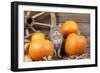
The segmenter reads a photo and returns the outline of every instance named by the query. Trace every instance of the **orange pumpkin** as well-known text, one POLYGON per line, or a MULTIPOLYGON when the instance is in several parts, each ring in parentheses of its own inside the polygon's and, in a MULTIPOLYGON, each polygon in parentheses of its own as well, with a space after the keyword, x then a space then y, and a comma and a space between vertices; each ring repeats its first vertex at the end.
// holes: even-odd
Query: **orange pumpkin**
POLYGON ((33 33, 31 39, 31 41, 33 41, 37 39, 38 40, 45 39, 45 37, 46 37, 44 33, 38 31, 38 32, 33 33))
POLYGON ((29 54, 33 61, 34 60, 41 60, 43 57, 52 56, 54 52, 54 45, 52 44, 53 43, 48 40, 44 40, 46 39, 42 40, 33 40, 31 44, 30 45, 29 50, 29 54))
POLYGON ((54 46, 52 42, 48 40, 44 40, 44 46, 43 44, 44 48, 43 54, 45 57, 52 56, 53 56, 54 52, 54 46))
POLYGON ((68 35, 67 39, 65 41, 65 51, 67 55, 78 55, 82 54, 86 51, 87 45, 87 39, 83 36, 78 35, 74 33, 73 33, 69 35, 68 35))
POLYGON ((41 40, 35 40, 30 44, 29 49, 29 55, 32 59, 33 60, 40 60, 42 57, 41 50, 42 52, 43 46, 42 47, 43 44, 41 40))
POLYGON ((69 20, 70 21, 66 21, 62 24, 61 28, 61 32, 64 36, 69 34, 72 33, 78 33, 79 32, 79 28, 77 23, 75 21, 69 20))

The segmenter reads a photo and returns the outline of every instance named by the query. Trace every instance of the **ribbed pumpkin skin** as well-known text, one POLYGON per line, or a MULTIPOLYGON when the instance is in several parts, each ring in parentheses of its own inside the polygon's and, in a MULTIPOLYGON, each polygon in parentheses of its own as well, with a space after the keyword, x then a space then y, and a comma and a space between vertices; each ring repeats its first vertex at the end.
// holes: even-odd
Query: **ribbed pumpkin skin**
POLYGON ((44 57, 52 56, 54 53, 54 46, 51 41, 47 40, 43 39, 45 40, 33 40, 31 44, 30 45, 29 50, 29 54, 33 61, 34 60, 40 60, 44 57))
POLYGON ((78 55, 82 54, 86 51, 87 45, 87 39, 83 36, 78 35, 74 33, 71 34, 66 38, 65 43, 65 51, 67 55, 78 55))
POLYGON ((61 32, 64 36, 68 35, 72 33, 78 33, 79 32, 79 28, 77 23, 75 21, 69 20, 70 21, 66 21, 62 24, 61 28, 61 32))

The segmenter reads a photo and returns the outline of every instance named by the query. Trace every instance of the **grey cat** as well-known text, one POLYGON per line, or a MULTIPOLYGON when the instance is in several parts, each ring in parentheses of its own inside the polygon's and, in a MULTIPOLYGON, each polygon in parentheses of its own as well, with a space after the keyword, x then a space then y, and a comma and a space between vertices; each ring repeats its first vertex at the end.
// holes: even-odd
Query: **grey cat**
POLYGON ((60 26, 62 25, 58 24, 60 25, 56 25, 51 28, 49 36, 51 40, 55 46, 55 51, 56 49, 55 54, 55 56, 58 57, 62 57, 60 55, 62 43, 63 41, 63 36, 60 31, 60 26))

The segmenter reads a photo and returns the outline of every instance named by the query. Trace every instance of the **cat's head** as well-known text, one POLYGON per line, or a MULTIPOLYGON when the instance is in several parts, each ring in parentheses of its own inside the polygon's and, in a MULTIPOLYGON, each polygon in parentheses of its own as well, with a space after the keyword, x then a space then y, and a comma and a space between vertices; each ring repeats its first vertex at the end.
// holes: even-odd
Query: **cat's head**
POLYGON ((52 28, 50 32, 50 38, 52 39, 56 39, 54 40, 58 39, 62 39, 62 34, 60 32, 60 25, 56 25, 53 27, 52 28))

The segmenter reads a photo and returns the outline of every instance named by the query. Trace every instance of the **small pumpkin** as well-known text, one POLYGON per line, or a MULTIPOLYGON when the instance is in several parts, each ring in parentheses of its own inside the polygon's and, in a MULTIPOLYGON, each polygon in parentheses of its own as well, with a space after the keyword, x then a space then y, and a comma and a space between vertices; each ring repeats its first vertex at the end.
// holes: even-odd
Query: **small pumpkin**
POLYGON ((41 40, 35 40, 33 41, 32 41, 29 47, 29 55, 32 59, 33 60, 38 60, 42 59, 42 55, 41 52, 43 48, 42 44, 43 46, 43 44, 41 40))
POLYGON ((67 20, 69 21, 66 21, 62 24, 61 29, 61 33, 65 36, 72 33, 78 33, 79 32, 79 28, 77 23, 76 22, 72 20, 67 20))
POLYGON ((29 50, 29 54, 33 61, 34 60, 41 60, 43 57, 52 56, 54 52, 54 46, 51 41, 47 40, 43 39, 45 40, 33 40, 31 44, 30 45, 29 50))
POLYGON ((31 39, 31 41, 38 40, 45 39, 45 37, 46 37, 44 33, 38 31, 34 33, 33 32, 31 39))
POLYGON ((48 40, 44 40, 44 46, 43 44, 44 48, 43 54, 45 57, 52 56, 53 56, 54 52, 54 46, 52 42, 48 40))
POLYGON ((74 33, 73 33, 69 35, 68 36, 65 41, 65 51, 67 55, 78 55, 82 54, 86 51, 87 45, 87 40, 84 36, 78 35, 74 33))

